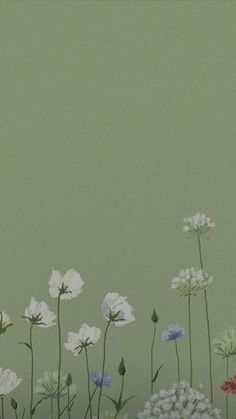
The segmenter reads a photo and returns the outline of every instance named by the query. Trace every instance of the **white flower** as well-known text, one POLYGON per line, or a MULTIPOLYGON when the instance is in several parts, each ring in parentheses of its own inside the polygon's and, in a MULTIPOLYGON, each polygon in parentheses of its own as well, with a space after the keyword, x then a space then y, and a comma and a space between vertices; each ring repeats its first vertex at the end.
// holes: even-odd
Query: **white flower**
POLYGON ((179 290, 182 296, 193 295, 197 295, 199 291, 205 288, 212 283, 213 277, 206 272, 201 269, 194 267, 190 267, 192 268, 182 269, 177 277, 174 277, 171 282, 171 288, 179 290))
POLYGON ((73 269, 69 269, 63 277, 59 271, 53 270, 49 283, 49 292, 51 296, 57 298, 60 294, 60 298, 66 300, 70 300, 80 294, 83 290, 84 281, 81 278, 79 273, 73 269))
POLYGON ((80 328, 78 333, 70 332, 67 335, 67 341, 65 344, 65 348, 71 351, 72 351, 75 356, 80 354, 85 347, 88 347, 95 344, 100 338, 101 334, 101 330, 98 328, 88 326, 85 322, 80 328))
MULTIPOLYGON (((50 372, 45 371, 43 377, 39 378, 34 389, 34 392, 39 395, 43 397, 51 397, 55 398, 57 397, 58 381, 58 371, 50 372)), ((67 395, 66 378, 68 377, 60 375, 60 397, 67 395)), ((77 393, 77 387, 75 384, 71 384, 69 387, 71 396, 77 393)))
POLYGON ((137 415, 138 419, 154 419, 159 418, 168 419, 172 418, 173 419, 204 419, 208 418, 221 419, 221 411, 218 409, 213 409, 208 399, 203 394, 199 392, 200 389, 196 390, 192 389, 186 381, 182 380, 178 385, 174 384, 170 390, 160 390, 159 393, 153 394, 149 400, 145 403, 144 410, 137 415))
POLYGON ((9 369, 5 369, 0 368, 0 396, 8 394, 18 386, 22 380, 22 379, 17 377, 17 376, 14 372, 9 369))
POLYGON ((10 318, 8 314, 4 311, 0 312, 0 334, 6 333, 4 332, 6 331, 8 327, 12 326, 12 323, 10 318))
POLYGON ((102 303, 102 312, 106 320, 113 322, 115 326, 122 326, 132 322, 136 319, 133 314, 133 309, 127 300, 127 297, 124 297, 115 292, 110 292, 106 294, 102 303))
POLYGON ((27 319, 32 325, 34 325, 45 328, 48 327, 55 325, 54 320, 56 319, 56 315, 52 312, 50 311, 48 306, 44 301, 40 302, 36 301, 35 297, 31 297, 31 301, 29 306, 25 310, 25 314, 23 317, 27 319))
POLYGON ((183 231, 186 232, 190 232, 203 233, 207 232, 211 228, 215 227, 215 223, 207 216, 204 214, 199 213, 201 212, 197 212, 191 216, 187 217, 184 218, 184 224, 183 231))

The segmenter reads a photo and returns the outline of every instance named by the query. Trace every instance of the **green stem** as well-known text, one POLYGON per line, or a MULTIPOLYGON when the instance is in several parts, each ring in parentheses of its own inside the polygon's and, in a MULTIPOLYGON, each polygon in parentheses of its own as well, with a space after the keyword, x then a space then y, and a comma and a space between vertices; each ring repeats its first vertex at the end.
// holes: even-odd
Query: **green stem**
POLYGON ((62 354, 61 356, 62 351, 61 344, 61 332, 60 313, 60 304, 61 298, 60 300, 61 294, 59 293, 57 304, 57 313, 58 323, 58 351, 59 349, 58 356, 58 374, 57 393, 57 415, 58 419, 59 419, 61 415, 60 400, 60 392, 61 366, 61 360, 62 354))
POLYGON ((16 409, 15 412, 15 418, 18 419, 18 414, 16 409))
POLYGON ((99 390, 98 400, 97 415, 97 419, 100 419, 100 410, 101 400, 103 385, 104 373, 105 369, 106 353, 106 343, 108 330, 111 323, 112 322, 108 321, 105 331, 104 335, 103 348, 103 355, 102 372, 102 379, 101 386, 99 390))
POLYGON ((191 324, 191 297, 192 296, 188 295, 188 312, 189 330, 189 348, 190 366, 190 385, 192 388, 193 380, 193 369, 192 352, 192 341, 191 324))
POLYGON ((90 381, 89 369, 88 354, 87 347, 85 346, 86 365, 87 373, 87 385, 89 400, 89 407, 90 415, 90 419, 92 419, 92 411, 91 398, 90 381))
POLYGON ((156 337, 157 323, 154 323, 153 336, 151 346, 151 394, 153 394, 153 390, 154 384, 152 380, 153 380, 154 374, 154 365, 153 358, 154 346, 156 337))
POLYGON ((67 390, 67 398, 68 410, 67 408, 68 419, 72 418, 71 417, 70 412, 70 389, 68 385, 67 390))
MULTIPOLYGON (((90 404, 88 404, 85 414, 84 419, 87 419, 87 416, 90 408, 90 404)), ((90 402, 92 402, 92 400, 97 390, 97 386, 93 391, 90 399, 90 402)))
POLYGON ((51 419, 55 419, 53 417, 53 399, 51 396, 50 401, 50 411, 51 419))
MULTIPOLYGON (((229 405, 228 394, 226 394, 226 419, 229 419, 229 405)), ((229 377, 229 357, 227 357, 226 360, 226 379, 230 378, 229 377)))
POLYGON ((34 376, 34 359, 33 342, 33 325, 31 325, 30 330, 30 342, 31 360, 31 375, 30 392, 30 418, 32 419, 33 399, 33 394, 34 376))
POLYGON ((26 408, 24 408, 22 415, 22 419, 24 419, 26 410, 26 408))
MULTIPOLYGON (((205 288, 204 293, 205 308, 206 318, 207 327, 208 343, 208 348, 209 368, 209 376, 210 386, 211 404, 213 401, 213 386, 212 367, 212 358, 211 339, 211 332, 210 327, 209 312, 208 307, 207 292, 205 288)), ((203 266, 202 249, 200 237, 200 233, 197 233, 198 245, 200 262, 200 266, 203 271, 203 266)))
POLYGON ((180 360, 178 350, 177 342, 175 339, 175 349, 177 360, 177 365, 178 379, 178 383, 180 380, 180 360))
MULTIPOLYGON (((119 406, 121 405, 123 393, 124 385, 124 375, 122 375, 121 389, 120 392, 119 400, 118 402, 119 406)), ((114 418, 115 419, 117 418, 119 413, 121 409, 120 407, 119 410, 118 408, 115 415, 114 418)))
POLYGON ((5 419, 4 412, 4 399, 5 398, 1 397, 1 405, 2 419, 5 419))

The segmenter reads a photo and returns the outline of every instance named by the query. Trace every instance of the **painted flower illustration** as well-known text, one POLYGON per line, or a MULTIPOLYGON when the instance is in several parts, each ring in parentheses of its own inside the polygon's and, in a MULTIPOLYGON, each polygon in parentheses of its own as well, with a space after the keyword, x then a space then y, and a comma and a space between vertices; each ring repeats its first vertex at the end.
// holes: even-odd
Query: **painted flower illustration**
POLYGON ((57 270, 53 270, 49 283, 49 292, 52 297, 57 298, 60 294, 60 298, 66 300, 70 300, 78 296, 83 290, 84 281, 82 280, 80 275, 77 271, 73 269, 69 269, 64 276, 57 270))
POLYGON ((172 388, 167 390, 160 390, 157 394, 153 394, 147 402, 145 403, 144 410, 137 415, 138 419, 163 418, 163 419, 168 418, 179 419, 183 418, 190 419, 208 419, 212 418, 219 419, 221 418, 221 412, 219 409, 213 408, 208 399, 199 391, 203 388, 201 386, 196 390, 192 388, 184 379, 177 384, 173 384, 172 388))
POLYGON ((83 350, 84 349, 90 346, 95 344, 100 338, 101 334, 101 330, 100 329, 95 327, 91 327, 84 323, 80 328, 78 333, 70 332, 68 332, 67 337, 67 341, 65 344, 66 349, 70 350, 74 355, 75 356, 79 355, 83 350))
POLYGON ((215 353, 223 358, 235 357, 236 353, 236 329, 233 327, 231 327, 226 330, 222 336, 214 339, 213 341, 213 345, 215 353))
POLYGON ((90 381, 97 387, 111 388, 112 386, 112 378, 106 373, 104 373, 103 377, 103 381, 102 378, 102 373, 97 371, 90 373, 90 381))
POLYGON ((180 293, 180 295, 185 296, 191 295, 196 296, 201 290, 205 288, 212 283, 213 277, 206 272, 201 269, 194 267, 190 267, 192 268, 183 269, 180 271, 178 276, 173 278, 171 284, 171 289, 177 289, 180 293))
POLYGON ((127 300, 127 297, 124 297, 115 292, 110 292, 106 294, 102 303, 102 312, 104 316, 108 321, 113 323, 116 326, 120 327, 135 321, 135 318, 133 314, 133 309, 127 300))
POLYGON ((184 218, 184 224, 183 231, 188 233, 194 232, 192 233, 196 232, 200 234, 204 233, 208 231, 212 228, 216 226, 214 222, 212 222, 211 218, 206 215, 206 214, 198 212, 197 212, 192 215, 184 218))
POLYGON ((233 375, 233 376, 229 378, 222 384, 220 388, 227 393, 236 394, 236 375, 233 375))
POLYGON ((31 297, 31 301, 29 306, 25 309, 25 313, 23 317, 34 326, 38 326, 44 328, 50 327, 54 325, 55 325, 54 320, 56 319, 56 315, 51 311, 50 311, 48 306, 44 301, 40 302, 39 302, 33 297, 31 297))
POLYGON ((174 341, 184 336, 185 334, 185 329, 181 326, 177 324, 171 324, 169 325, 168 325, 167 329, 163 331, 161 336, 162 340, 169 341, 174 341))
POLYGON ((10 393, 12 391, 21 383, 22 379, 17 377, 16 373, 10 370, 11 369, 6 369, 0 368, 0 395, 6 395, 10 393))
POLYGON ((12 323, 10 318, 8 314, 4 311, 3 311, 1 312, 0 313, 0 335, 6 332, 6 331, 8 327, 12 326, 12 323))
MULTIPOLYGON (((36 385, 34 388, 34 393, 39 395, 43 397, 54 398, 58 397, 57 396, 58 378, 58 371, 50 372, 45 371, 43 377, 41 377, 37 380, 36 385)), ((61 375, 60 382, 60 397, 66 396, 67 394, 67 390, 66 381, 67 377, 61 375)), ((70 387, 70 391, 71 395, 72 395, 76 394, 77 390, 77 386, 75 384, 71 384, 70 387)))

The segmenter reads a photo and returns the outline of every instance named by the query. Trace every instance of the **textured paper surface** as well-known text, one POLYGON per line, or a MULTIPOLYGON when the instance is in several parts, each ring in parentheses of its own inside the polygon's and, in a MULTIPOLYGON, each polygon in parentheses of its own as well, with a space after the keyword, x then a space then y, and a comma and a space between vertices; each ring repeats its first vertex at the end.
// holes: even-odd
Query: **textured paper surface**
MULTIPOLYGON (((206 212, 217 225, 202 241, 206 270, 215 277, 208 293, 212 337, 216 337, 228 327, 235 324, 235 215, 236 211, 235 186, 236 167, 235 162, 235 93, 236 77, 235 34, 236 3, 231 1, 11 1, 0 2, 1 59, 1 218, 1 251, 1 310, 7 310, 14 324, 1 339, 1 367, 10 368, 23 378, 22 383, 12 394, 22 406, 28 405, 29 391, 30 358, 27 349, 16 343, 28 339, 28 325, 21 317, 32 296, 49 304, 51 310, 56 311, 56 301, 49 296, 48 283, 53 267, 63 272, 72 267, 79 271, 85 283, 84 292, 71 302, 62 302, 62 334, 64 343, 67 331, 78 330, 83 322, 105 329, 106 324, 100 308, 104 294, 111 290, 127 296, 134 309, 136 322, 121 328, 112 328, 108 338, 108 352, 106 370, 113 376, 114 388, 106 394, 117 395, 121 382, 116 370, 122 356, 126 362, 126 395, 135 395, 125 409, 134 419, 150 394, 150 347, 152 336, 151 312, 154 306, 159 315, 157 348, 155 354, 157 364, 165 364, 155 388, 168 388, 176 379, 176 361, 172 345, 160 340, 160 334, 169 323, 179 323, 187 329, 187 302, 170 288, 170 280, 183 268, 198 264, 197 244, 182 233, 182 218, 197 211, 206 212)), ((203 293, 193 300, 193 338, 194 384, 202 383, 208 395, 208 358, 203 293)), ((57 327, 35 330, 35 379, 57 368, 57 327)), ((80 393, 72 418, 82 418, 87 402, 85 359, 83 354, 77 359, 63 347, 63 373, 72 372, 80 393)), ((225 395, 219 388, 225 378, 225 361, 213 354, 213 369, 215 406, 221 408, 225 418, 225 395)), ((189 377, 188 342, 187 335, 179 346, 183 376, 189 377)), ((102 341, 89 352, 91 369, 101 369, 102 341)), ((46 419, 49 406, 45 403, 38 412, 37 419, 46 419)), ((232 394, 229 399, 232 419, 236 400, 232 394)), ((7 419, 14 416, 6 399, 7 419)), ((108 400, 103 400, 103 410, 112 408, 108 400)), ((230 374, 235 373, 235 364, 230 361, 230 374)))

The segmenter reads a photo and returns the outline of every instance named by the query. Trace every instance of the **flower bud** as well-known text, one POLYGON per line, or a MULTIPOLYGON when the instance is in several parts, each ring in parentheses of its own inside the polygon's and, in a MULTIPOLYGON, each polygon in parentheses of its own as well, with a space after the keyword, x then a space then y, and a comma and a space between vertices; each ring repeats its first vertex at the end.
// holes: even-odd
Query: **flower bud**
POLYGON ((70 373, 69 372, 66 378, 66 387, 70 387, 72 383, 72 377, 70 373))
POLYGON ((159 319, 155 309, 153 309, 152 316, 151 315, 151 320, 153 323, 157 323, 159 319))
POLYGON ((122 357, 119 365, 118 371, 121 376, 124 376, 126 371, 124 360, 122 357))
POLYGON ((11 398, 11 407, 15 410, 17 410, 18 405, 15 399, 13 398, 11 398))

